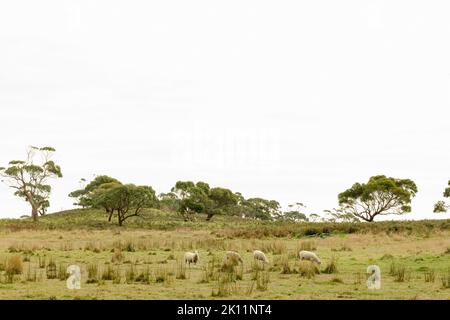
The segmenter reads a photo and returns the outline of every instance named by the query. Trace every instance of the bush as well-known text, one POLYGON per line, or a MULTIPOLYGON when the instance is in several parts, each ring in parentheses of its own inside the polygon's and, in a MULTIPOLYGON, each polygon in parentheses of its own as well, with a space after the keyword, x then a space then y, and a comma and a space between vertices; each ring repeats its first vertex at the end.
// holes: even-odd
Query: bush
POLYGON ((47 279, 56 279, 58 275, 57 274, 57 268, 56 263, 52 260, 51 259, 46 268, 46 273, 47 279))
POLYGON ((305 277, 309 279, 314 278, 316 274, 319 274, 320 272, 316 265, 313 262, 305 260, 303 260, 299 262, 299 272, 301 277, 305 277))
POLYGON ((98 282, 98 266, 95 264, 91 264, 87 266, 88 276, 88 278, 87 283, 94 283, 98 282))
POLYGON ((5 273, 8 275, 17 275, 22 274, 23 270, 23 266, 22 259, 20 256, 13 256, 8 259, 6 264, 5 273))
POLYGON ((338 273, 337 262, 338 262, 338 258, 334 256, 332 256, 332 257, 323 271, 324 273, 329 274, 338 273))
POLYGON ((434 284, 435 280, 435 270, 432 269, 425 272, 425 282, 433 282, 434 284))

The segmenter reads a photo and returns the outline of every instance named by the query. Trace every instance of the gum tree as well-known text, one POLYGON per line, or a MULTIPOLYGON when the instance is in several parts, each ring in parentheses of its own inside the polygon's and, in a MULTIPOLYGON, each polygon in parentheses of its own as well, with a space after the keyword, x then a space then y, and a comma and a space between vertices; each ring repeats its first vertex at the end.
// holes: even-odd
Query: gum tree
MULTIPOLYGON (((443 213, 448 211, 449 208, 450 210, 450 205, 446 203, 446 202, 442 200, 437 202, 434 207, 434 212, 437 213, 443 213)), ((448 187, 444 190, 443 197, 446 198, 450 198, 450 181, 448 181, 448 187)))
POLYGON ((411 201, 418 191, 416 184, 411 179, 400 179, 379 175, 371 177, 367 183, 356 183, 350 188, 338 195, 338 199, 343 213, 352 215, 357 218, 371 223, 377 215, 400 215, 411 212, 411 201))
POLYGON ((117 219, 119 226, 122 226, 125 221, 129 218, 139 216, 143 208, 151 208, 156 207, 158 201, 155 192, 151 186, 137 186, 133 184, 127 184, 125 185, 117 185, 109 189, 98 196, 94 200, 96 206, 107 207, 111 208, 112 212, 117 214, 117 219))
POLYGON ((115 187, 122 185, 120 181, 114 178, 105 175, 101 175, 95 177, 92 181, 83 188, 74 191, 69 194, 69 198, 70 197, 77 199, 77 202, 73 204, 79 206, 83 208, 101 208, 105 210, 108 215, 108 221, 110 222, 112 218, 114 212, 113 208, 109 206, 109 202, 99 202, 95 200, 106 192, 115 187))
POLYGON ((30 204, 32 210, 31 214, 34 221, 38 221, 38 216, 45 214, 46 210, 50 205, 49 199, 51 192, 50 180, 56 178, 62 178, 61 168, 57 165, 51 159, 55 149, 51 147, 45 147, 41 148, 33 147, 29 147, 27 153, 26 160, 16 160, 10 161, 7 167, 0 167, 0 174, 4 183, 15 190, 14 195, 18 196, 26 201, 30 204))

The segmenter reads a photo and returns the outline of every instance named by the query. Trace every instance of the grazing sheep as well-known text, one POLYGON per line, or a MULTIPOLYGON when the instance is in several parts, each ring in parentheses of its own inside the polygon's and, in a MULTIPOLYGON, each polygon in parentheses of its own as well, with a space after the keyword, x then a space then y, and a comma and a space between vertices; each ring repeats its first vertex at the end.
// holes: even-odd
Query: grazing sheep
POLYGON ((254 258, 255 260, 259 260, 263 262, 268 264, 269 262, 269 261, 266 256, 263 252, 259 250, 255 250, 253 253, 254 258))
POLYGON ((195 252, 186 252, 184 257, 185 261, 185 263, 189 264, 189 267, 191 263, 194 263, 196 265, 199 259, 199 256, 198 251, 193 251, 195 252))
POLYGON ((315 262, 320 265, 321 263, 321 261, 318 256, 314 253, 309 251, 304 251, 304 250, 299 252, 299 256, 300 260, 308 260, 314 262, 315 262))
POLYGON ((77 290, 81 289, 81 271, 79 266, 75 265, 72 265, 67 268, 66 272, 69 276, 66 282, 67 287, 70 291, 75 289, 77 290))
POLYGON ((243 261, 239 253, 238 253, 234 251, 227 251, 226 254, 224 263, 228 265, 236 265, 239 263, 243 263, 243 261))
POLYGON ((367 285, 368 289, 380 289, 381 287, 381 272, 379 266, 375 265, 369 265, 367 269, 367 274, 370 274, 369 278, 368 276, 367 285))

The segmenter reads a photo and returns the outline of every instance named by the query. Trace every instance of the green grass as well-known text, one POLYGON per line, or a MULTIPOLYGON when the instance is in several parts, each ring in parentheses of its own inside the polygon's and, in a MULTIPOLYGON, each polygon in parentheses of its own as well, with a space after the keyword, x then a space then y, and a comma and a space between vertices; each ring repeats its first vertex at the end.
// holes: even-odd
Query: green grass
POLYGON ((382 234, 401 234, 428 236, 433 233, 444 231, 450 231, 450 220, 392 221, 386 221, 367 223, 304 222, 300 223, 280 221, 257 221, 227 216, 215 216, 210 222, 206 221, 204 215, 195 216, 194 222, 185 222, 181 216, 174 212, 167 212, 154 209, 145 210, 140 217, 135 217, 126 221, 125 227, 118 227, 116 221, 108 222, 106 215, 102 210, 76 209, 42 216, 36 224, 30 218, 18 219, 0 219, 0 230, 18 231, 23 230, 72 230, 76 229, 99 230, 105 230, 114 229, 118 230, 129 229, 174 230, 181 229, 202 230, 206 229, 219 236, 231 238, 291 237, 295 238, 325 236, 340 234, 382 234))
POLYGON ((358 224, 257 222, 231 217, 218 216, 208 223, 200 215, 195 222, 184 222, 177 214, 151 210, 140 218, 130 219, 123 228, 107 222, 104 213, 94 210, 75 210, 44 216, 36 224, 28 219, 0 219, 0 299, 302 299, 448 299, 450 292, 448 286, 450 258, 448 220, 383 222, 358 224), (297 259, 300 248, 308 248, 316 252, 322 260, 321 272, 328 266, 333 266, 329 273, 310 271, 297 259), (82 273, 82 290, 70 291, 66 287, 63 269, 72 264, 80 265, 82 273), (382 290, 367 290, 365 269, 371 264, 378 264, 382 271, 382 290), (220 269, 226 250, 237 250, 245 262, 228 275, 220 269), (23 272, 12 277, 6 275, 6 265, 12 256, 22 258, 23 272), (190 267, 182 265, 184 251, 199 250, 200 262, 190 267), (253 260, 252 252, 256 249, 264 250, 272 264, 258 267, 253 260), (332 260, 337 262, 338 274, 332 260))

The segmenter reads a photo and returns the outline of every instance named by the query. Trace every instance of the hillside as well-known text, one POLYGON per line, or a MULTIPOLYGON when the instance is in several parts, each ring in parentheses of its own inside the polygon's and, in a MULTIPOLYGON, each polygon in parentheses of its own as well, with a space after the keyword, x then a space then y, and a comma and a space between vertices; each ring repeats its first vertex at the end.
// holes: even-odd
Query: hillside
POLYGON ((403 233, 409 235, 426 235, 437 232, 450 230, 450 219, 441 220, 399 221, 386 221, 367 223, 299 222, 265 221, 260 221, 228 216, 216 216, 211 222, 205 221, 204 215, 198 215, 194 221, 186 222, 177 213, 151 209, 146 211, 139 217, 130 218, 123 227, 117 226, 116 221, 108 222, 105 214, 102 210, 77 209, 49 214, 41 217, 36 224, 30 218, 12 219, 0 219, 0 231, 39 230, 73 230, 77 229, 100 230, 110 229, 131 230, 175 230, 179 229, 190 230, 206 230, 219 236, 247 238, 260 237, 290 237, 297 238, 307 236, 327 236, 331 234, 349 234, 356 233, 363 234, 370 233, 375 234, 384 233, 388 234, 395 233, 403 233))

